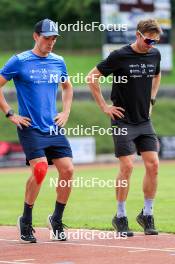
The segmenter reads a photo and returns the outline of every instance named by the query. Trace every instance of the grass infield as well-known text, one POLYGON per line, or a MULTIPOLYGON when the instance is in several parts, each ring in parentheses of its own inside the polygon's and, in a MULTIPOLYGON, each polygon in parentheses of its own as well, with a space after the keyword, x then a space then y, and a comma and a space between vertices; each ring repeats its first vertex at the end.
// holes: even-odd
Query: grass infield
MULTIPOLYGON (((94 188, 80 188, 74 187, 69 202, 65 211, 64 221, 69 227, 99 229, 111 230, 111 220, 116 211, 115 193, 114 188, 102 188, 97 186, 94 188)), ((26 171, 14 169, 14 172, 2 170, 0 172, 0 182, 1 190, 0 194, 1 208, 0 225, 15 225, 17 217, 21 214, 23 206, 23 202, 25 183, 30 172, 30 170, 26 171)), ((163 232, 175 232, 174 190, 174 163, 161 163, 160 166, 159 183, 156 201, 155 202, 155 215, 156 225, 159 230, 163 232)), ((40 193, 34 207, 33 218, 34 225, 41 226, 46 226, 46 219, 48 214, 52 213, 55 202, 55 187, 50 187, 50 177, 56 178, 57 174, 56 170, 50 169, 44 182, 40 193)), ((136 165, 131 181, 131 186, 127 203, 127 209, 130 226, 134 231, 142 231, 136 222, 135 218, 143 206, 142 181, 144 172, 143 165, 136 165)), ((118 169, 118 164, 116 168, 107 166, 103 167, 98 166, 92 168, 76 169, 74 178, 77 179, 82 177, 84 181, 94 177, 103 180, 115 179, 118 169)))

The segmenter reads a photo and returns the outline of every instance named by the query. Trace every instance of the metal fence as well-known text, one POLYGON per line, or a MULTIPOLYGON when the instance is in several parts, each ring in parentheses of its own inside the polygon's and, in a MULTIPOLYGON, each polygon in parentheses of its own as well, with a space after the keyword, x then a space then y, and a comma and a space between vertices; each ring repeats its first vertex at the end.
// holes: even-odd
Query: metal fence
MULTIPOLYGON (((65 50, 75 50, 94 49, 101 48, 103 35, 100 31, 88 32, 82 31, 84 32, 75 32, 72 31, 68 32, 62 32, 60 33, 61 37, 60 38, 57 42, 56 47, 57 48, 65 50)), ((30 49, 33 44, 32 31, 33 30, 26 30, 4 31, 0 31, 0 50, 3 51, 14 51, 12 50, 18 51, 23 50, 30 49)))

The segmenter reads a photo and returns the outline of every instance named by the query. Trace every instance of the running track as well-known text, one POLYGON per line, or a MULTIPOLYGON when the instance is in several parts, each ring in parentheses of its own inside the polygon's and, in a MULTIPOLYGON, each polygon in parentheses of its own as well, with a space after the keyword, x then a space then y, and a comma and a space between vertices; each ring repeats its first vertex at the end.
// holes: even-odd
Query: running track
MULTIPOLYGON (((175 264, 175 235, 171 234, 161 234, 157 236, 145 236, 141 233, 136 233, 134 237, 125 239, 101 239, 96 236, 94 240, 80 239, 71 239, 65 242, 60 242, 56 241, 54 242, 50 241, 48 228, 36 228, 36 235, 39 243, 34 244, 21 244, 18 240, 18 235, 16 227, 0 227, 0 264, 52 264, 98 264, 96 263, 105 264, 109 263, 112 264, 116 263, 125 264, 146 264, 150 263, 161 264, 175 264)), ((88 230, 84 230, 81 232, 85 232, 88 230)))

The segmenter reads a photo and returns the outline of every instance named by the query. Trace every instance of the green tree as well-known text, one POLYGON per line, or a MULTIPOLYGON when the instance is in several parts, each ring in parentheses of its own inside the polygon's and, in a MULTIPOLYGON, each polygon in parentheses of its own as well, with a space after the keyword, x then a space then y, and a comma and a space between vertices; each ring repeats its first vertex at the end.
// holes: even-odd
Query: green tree
POLYGON ((0 29, 21 28, 30 27, 34 25, 37 21, 47 17, 60 22, 61 23, 68 23, 73 22, 79 19, 86 21, 100 21, 100 4, 99 0, 86 0, 82 1, 78 0, 66 0, 68 1, 62 0, 29 0, 0 0, 0 14, 1 12, 0 21, 0 29))

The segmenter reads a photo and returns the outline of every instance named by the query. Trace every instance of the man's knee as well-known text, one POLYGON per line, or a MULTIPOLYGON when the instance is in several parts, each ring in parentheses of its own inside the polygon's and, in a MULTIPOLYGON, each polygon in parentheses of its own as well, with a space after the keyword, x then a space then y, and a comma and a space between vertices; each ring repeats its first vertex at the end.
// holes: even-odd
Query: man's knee
POLYGON ((124 161, 120 167, 120 170, 121 174, 125 175, 126 176, 130 176, 132 172, 134 166, 132 161, 126 161, 125 163, 124 161))
POLYGON ((36 181, 38 185, 41 184, 45 177, 47 172, 48 166, 48 165, 46 161, 39 161, 41 162, 37 162, 34 166, 33 173, 36 181))
POLYGON ((146 169, 149 174, 157 175, 158 173, 159 164, 159 160, 157 159, 153 159, 151 160, 150 160, 147 162, 145 164, 146 169))
POLYGON ((69 165, 65 167, 60 170, 60 178, 69 179, 71 179, 73 174, 74 169, 72 164, 70 165, 69 165))

